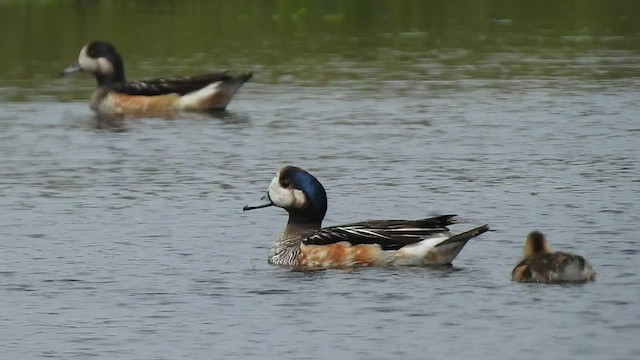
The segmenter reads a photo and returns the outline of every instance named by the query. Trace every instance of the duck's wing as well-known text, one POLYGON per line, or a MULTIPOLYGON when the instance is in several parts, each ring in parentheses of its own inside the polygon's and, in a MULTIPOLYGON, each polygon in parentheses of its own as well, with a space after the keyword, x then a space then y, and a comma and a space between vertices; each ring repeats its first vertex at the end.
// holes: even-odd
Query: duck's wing
MULTIPOLYGON (((440 234, 448 232, 448 225, 455 223, 453 219, 456 215, 445 215, 436 217, 417 220, 375 220, 322 228, 318 230, 303 241, 304 245, 327 245, 339 242, 348 242, 353 245, 364 244, 376 244, 380 245, 382 250, 397 250, 407 245, 419 242, 433 235, 440 234)), ((465 234, 465 233, 454 236, 456 237, 465 234)), ((469 236, 467 239, 477 235, 469 236)))
POLYGON ((512 281, 525 282, 529 282, 533 281, 533 275, 531 270, 528 264, 529 263, 528 259, 524 259, 516 264, 512 270, 511 279, 512 281))
POLYGON ((556 253, 547 253, 545 254, 540 254, 522 259, 518 264, 516 264, 512 272, 512 279, 521 282, 530 282, 528 281, 537 282, 549 282, 549 275, 551 271, 555 271, 559 264, 564 260, 563 256, 558 257, 556 253))
POLYGON ((225 82, 238 79, 239 80, 247 81, 253 75, 250 73, 242 74, 238 76, 232 76, 225 72, 192 77, 164 79, 158 79, 119 83, 111 85, 110 90, 129 95, 141 95, 150 96, 170 94, 174 93, 182 95, 201 89, 212 83, 219 82, 225 82))

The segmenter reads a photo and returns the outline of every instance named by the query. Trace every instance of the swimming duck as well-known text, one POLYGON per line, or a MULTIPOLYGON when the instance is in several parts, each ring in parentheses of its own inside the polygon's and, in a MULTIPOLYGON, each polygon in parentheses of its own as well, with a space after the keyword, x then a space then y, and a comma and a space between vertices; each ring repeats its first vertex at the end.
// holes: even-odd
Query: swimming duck
POLYGON ((300 168, 286 165, 277 172, 260 204, 243 207, 244 211, 273 206, 281 207, 289 213, 289 220, 283 232, 278 236, 270 250, 268 259, 269 263, 286 267, 305 269, 347 268, 363 266, 401 266, 445 265, 451 263, 470 239, 483 233, 489 229, 487 224, 459 234, 452 234, 446 226, 456 223, 454 214, 416 220, 373 220, 323 228, 322 224, 327 208, 327 199, 325 190, 321 183, 310 173, 300 168))
POLYGON ((248 81, 252 76, 251 72, 245 73, 238 76, 232 76, 226 73, 209 74, 200 76, 169 79, 157 79, 145 81, 126 82, 122 59, 112 44, 104 41, 94 41, 87 44, 81 49, 77 62, 63 70, 63 75, 84 71, 93 74, 97 81, 97 87, 91 98, 91 109, 100 113, 123 114, 165 113, 175 111, 195 111, 224 110, 234 95, 244 82, 248 81))
POLYGON ((520 282, 534 282, 547 283, 570 282, 583 282, 595 280, 595 272, 590 264, 581 256, 563 252, 551 252, 545 236, 541 233, 537 231, 532 231, 527 236, 524 248, 524 258, 514 268, 512 272, 512 280, 520 282))

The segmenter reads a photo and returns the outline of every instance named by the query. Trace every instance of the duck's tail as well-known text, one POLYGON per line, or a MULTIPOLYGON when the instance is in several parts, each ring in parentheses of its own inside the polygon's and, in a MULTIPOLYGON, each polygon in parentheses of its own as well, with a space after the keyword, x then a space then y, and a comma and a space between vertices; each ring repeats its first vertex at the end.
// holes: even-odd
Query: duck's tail
POLYGON ((253 74, 252 72, 245 72, 247 73, 242 73, 236 76, 231 76, 230 79, 221 83, 218 88, 219 93, 226 94, 227 100, 222 106, 217 106, 223 108, 227 106, 231 99, 244 83, 248 81, 252 78, 253 74))
POLYGON ((230 80, 227 83, 234 85, 237 85, 239 89, 241 87, 240 86, 250 80, 253 76, 253 73, 254 72, 250 71, 236 76, 232 76, 230 80))
POLYGON ((252 78, 253 74, 252 71, 235 76, 226 76, 226 78, 217 80, 202 88, 194 92, 187 94, 180 99, 179 108, 183 110, 202 110, 206 111, 215 110, 224 110, 227 106, 235 94, 245 82, 252 78))
POLYGON ((220 91, 226 92, 232 96, 236 93, 243 84, 248 81, 252 78, 253 74, 252 72, 245 72, 247 73, 242 73, 238 75, 229 76, 229 78, 221 82, 218 87, 220 91))
POLYGON ((485 232, 489 231, 489 226, 490 225, 486 224, 481 226, 459 234, 457 234, 442 242, 436 245, 435 247, 443 246, 449 244, 461 242, 466 242, 472 238, 477 236, 485 232))
MULTIPOLYGON (((447 265, 451 263, 463 249, 468 240, 489 230, 489 226, 487 224, 459 234, 454 235, 435 245, 431 245, 426 253, 422 257, 421 263, 425 265, 447 265)), ((445 235, 446 233, 441 234, 445 235)))

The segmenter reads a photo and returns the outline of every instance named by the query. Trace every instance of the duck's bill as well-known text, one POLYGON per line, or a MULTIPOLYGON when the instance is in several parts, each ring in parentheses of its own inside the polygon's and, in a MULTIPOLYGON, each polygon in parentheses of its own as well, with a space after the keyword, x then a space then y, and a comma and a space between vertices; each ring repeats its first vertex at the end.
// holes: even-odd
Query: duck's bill
POLYGON ((83 71, 81 67, 76 63, 77 64, 74 64, 65 68, 65 69, 61 71, 60 75, 64 76, 70 74, 74 73, 81 72, 83 71))
POLYGON ((258 209, 266 207, 273 206, 274 205, 268 195, 264 195, 260 200, 260 204, 251 205, 247 205, 243 207, 243 211, 258 209))

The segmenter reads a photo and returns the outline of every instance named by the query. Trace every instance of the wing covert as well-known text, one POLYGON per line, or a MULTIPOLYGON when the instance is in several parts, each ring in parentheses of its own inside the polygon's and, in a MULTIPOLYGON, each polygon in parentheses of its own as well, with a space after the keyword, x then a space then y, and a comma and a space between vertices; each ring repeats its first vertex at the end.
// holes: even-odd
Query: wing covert
POLYGON ((227 81, 233 78, 226 73, 211 74, 193 77, 189 77, 168 79, 155 79, 143 81, 137 81, 117 83, 111 86, 110 90, 129 95, 144 95, 148 96, 163 95, 175 93, 182 95, 195 91, 215 82, 222 81, 227 81))
POLYGON ((344 241, 351 243, 352 245, 365 244, 376 244, 380 245, 382 250, 397 250, 407 245, 419 242, 431 235, 448 231, 447 225, 452 223, 451 219, 454 215, 448 215, 434 218, 411 221, 399 220, 378 220, 362 222, 339 226, 328 227, 320 229, 305 239, 303 243, 307 245, 327 245, 344 241))

